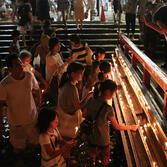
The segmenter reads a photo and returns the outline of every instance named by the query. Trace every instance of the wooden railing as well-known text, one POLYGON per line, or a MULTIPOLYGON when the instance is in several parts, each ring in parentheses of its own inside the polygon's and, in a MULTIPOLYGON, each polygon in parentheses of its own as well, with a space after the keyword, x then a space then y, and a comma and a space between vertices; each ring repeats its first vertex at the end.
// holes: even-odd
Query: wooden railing
POLYGON ((132 57, 131 61, 133 68, 137 68, 137 63, 138 61, 142 64, 143 68, 143 82, 146 86, 150 85, 150 78, 152 77, 162 89, 164 92, 164 96, 163 113, 166 118, 167 116, 167 74, 164 73, 152 60, 145 55, 142 51, 137 48, 135 44, 131 41, 123 34, 119 34, 120 44, 121 48, 123 48, 125 56, 129 57, 128 56, 130 50, 132 53, 132 57))

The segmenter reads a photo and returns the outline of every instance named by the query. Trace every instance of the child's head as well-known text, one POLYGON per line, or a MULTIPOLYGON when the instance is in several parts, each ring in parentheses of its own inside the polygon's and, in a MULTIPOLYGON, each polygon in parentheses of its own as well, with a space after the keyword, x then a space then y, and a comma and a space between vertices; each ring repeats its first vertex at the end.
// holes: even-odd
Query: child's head
POLYGON ((57 127, 58 123, 58 120, 56 111, 53 110, 48 108, 42 108, 39 112, 37 122, 36 127, 38 130, 40 134, 45 133, 46 133, 49 128, 53 128, 53 129, 57 127))
POLYGON ((107 74, 111 72, 111 66, 109 62, 107 61, 103 61, 101 62, 99 67, 101 72, 105 74, 107 74))
POLYGON ((54 51, 59 52, 61 47, 61 43, 60 42, 57 38, 53 37, 49 39, 49 49, 52 53, 54 51))
POLYGON ((105 49, 100 47, 98 47, 95 52, 95 56, 97 61, 103 60, 105 57, 105 49))
POLYGON ((110 100, 113 96, 116 90, 117 90, 117 86, 115 82, 111 80, 107 79, 103 81, 96 84, 95 87, 94 94, 94 98, 96 98, 100 95, 104 97, 106 100, 110 100))
POLYGON ((31 56, 32 56, 30 51, 29 53, 29 51, 24 49, 24 51, 23 49, 20 53, 20 58, 23 63, 24 68, 25 67, 30 64, 31 60, 31 56))
POLYGON ((100 67, 100 62, 96 60, 92 62, 92 69, 93 73, 97 73, 96 74, 100 72, 99 65, 100 67))
POLYGON ((70 37, 70 41, 71 45, 80 44, 80 37, 77 35, 71 35, 70 37))
POLYGON ((19 40, 20 36, 20 32, 17 30, 13 30, 12 34, 10 35, 12 35, 12 39, 16 39, 19 40))
POLYGON ((72 81, 81 81, 84 73, 84 66, 80 63, 75 61, 75 62, 70 63, 67 68, 67 72, 64 73, 61 79, 60 86, 61 87, 63 86, 65 82, 69 80, 72 81))

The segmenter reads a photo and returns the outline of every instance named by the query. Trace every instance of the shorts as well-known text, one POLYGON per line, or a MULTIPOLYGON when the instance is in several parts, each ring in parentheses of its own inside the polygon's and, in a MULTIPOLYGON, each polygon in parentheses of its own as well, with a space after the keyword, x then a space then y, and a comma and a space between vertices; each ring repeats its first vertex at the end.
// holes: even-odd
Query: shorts
POLYGON ((103 165, 108 165, 110 162, 110 146, 99 146, 91 145, 90 147, 89 145, 89 150, 90 156, 94 161, 98 155, 99 158, 100 156, 100 161, 101 159, 103 165))
POLYGON ((23 149, 25 148, 27 144, 35 144, 33 145, 39 144, 39 135, 36 129, 35 128, 35 124, 26 124, 26 125, 10 126, 9 124, 10 130, 10 141, 12 145, 15 149, 23 149))

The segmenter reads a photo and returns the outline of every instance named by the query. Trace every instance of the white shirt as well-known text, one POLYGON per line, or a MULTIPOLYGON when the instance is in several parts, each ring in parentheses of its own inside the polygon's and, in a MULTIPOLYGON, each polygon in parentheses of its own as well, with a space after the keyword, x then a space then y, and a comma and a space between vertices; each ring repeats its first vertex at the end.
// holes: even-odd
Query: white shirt
POLYGON ((0 100, 6 101, 9 110, 8 111, 7 115, 9 124, 15 126, 19 125, 23 125, 28 124, 35 121, 37 118, 37 111, 32 92, 33 89, 39 89, 38 83, 37 82, 34 76, 31 72, 25 71, 25 75, 24 79, 20 80, 15 80, 10 74, 6 77, 0 82, 0 100))
MULTIPOLYGON (((54 67, 56 65, 58 67, 62 66, 64 63, 59 53, 55 54, 57 55, 51 55, 53 56, 47 55, 46 58, 46 80, 49 82, 52 77, 53 76, 55 72, 54 67)), ((65 67, 64 70, 63 70, 59 73, 63 74, 64 71, 65 73, 66 69, 65 67)))

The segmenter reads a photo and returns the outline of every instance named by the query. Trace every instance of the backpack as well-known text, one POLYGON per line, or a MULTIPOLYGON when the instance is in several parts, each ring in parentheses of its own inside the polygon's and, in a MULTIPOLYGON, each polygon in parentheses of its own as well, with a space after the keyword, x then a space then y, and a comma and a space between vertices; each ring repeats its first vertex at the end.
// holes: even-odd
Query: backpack
POLYGON ((101 106, 97 112, 97 113, 94 120, 89 116, 86 116, 84 121, 80 124, 80 133, 87 134, 85 135, 89 136, 94 133, 94 129, 96 125, 96 122, 100 113, 103 108, 107 103, 105 101, 101 106))

